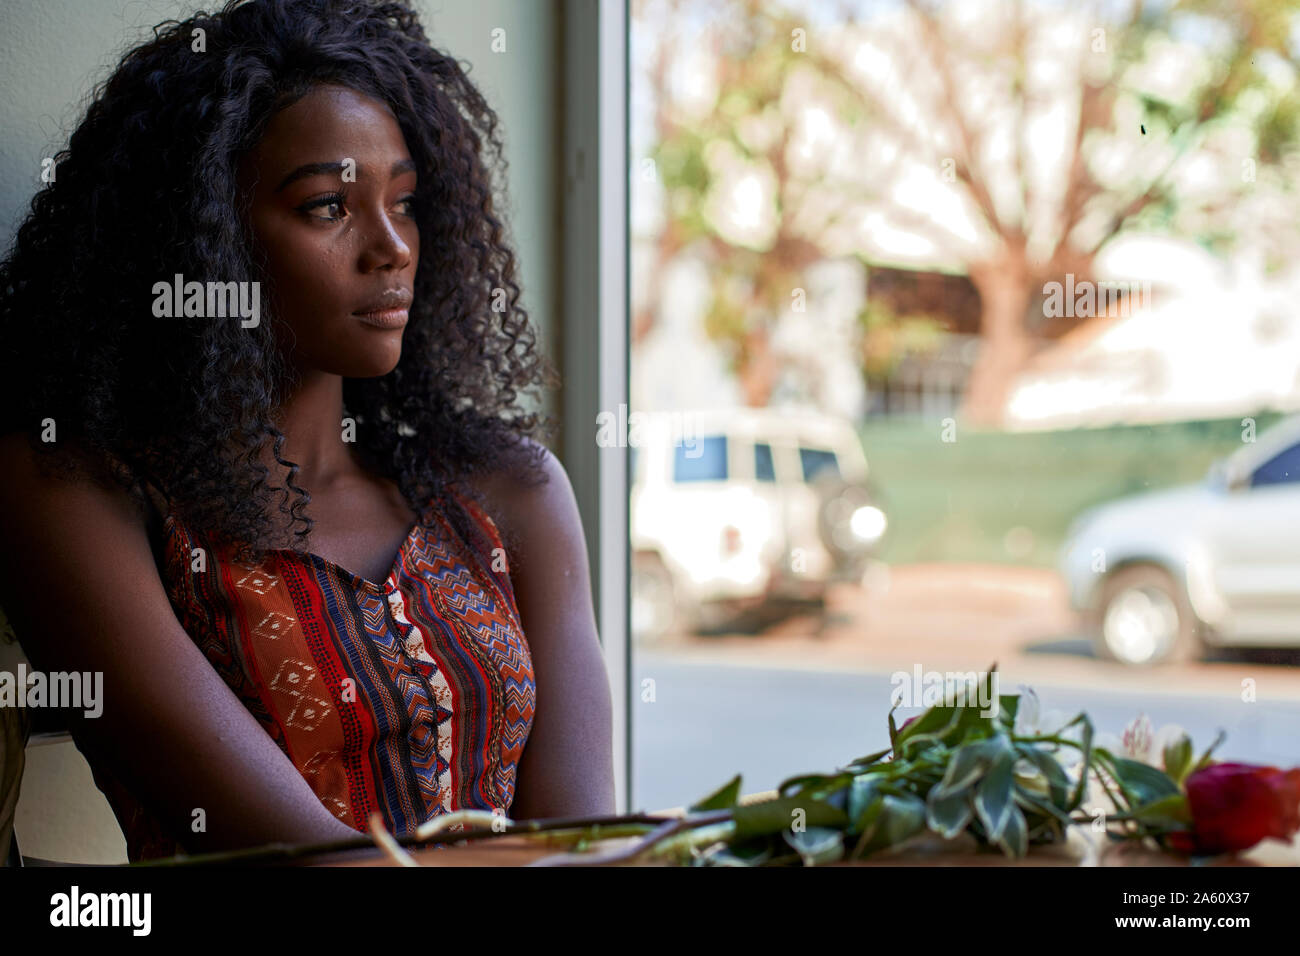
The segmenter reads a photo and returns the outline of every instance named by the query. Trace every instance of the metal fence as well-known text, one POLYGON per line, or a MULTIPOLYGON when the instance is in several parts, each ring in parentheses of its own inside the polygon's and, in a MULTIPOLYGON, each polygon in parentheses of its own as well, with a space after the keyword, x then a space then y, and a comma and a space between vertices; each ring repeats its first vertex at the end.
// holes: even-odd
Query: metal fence
POLYGON ((953 333, 945 336, 940 346, 925 353, 904 356, 888 379, 872 388, 869 398, 868 416, 880 418, 922 418, 928 420, 954 415, 960 404, 979 349, 979 335, 953 333))

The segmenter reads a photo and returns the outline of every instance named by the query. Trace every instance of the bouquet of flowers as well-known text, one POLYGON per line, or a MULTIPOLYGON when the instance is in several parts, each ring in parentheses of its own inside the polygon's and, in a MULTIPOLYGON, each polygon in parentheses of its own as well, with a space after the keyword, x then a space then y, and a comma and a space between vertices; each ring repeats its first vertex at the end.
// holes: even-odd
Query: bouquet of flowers
MULTIPOLYGON (((992 693, 995 664, 958 702, 935 705, 897 727, 892 709, 888 715, 890 748, 858 758, 832 773, 796 776, 781 783, 773 800, 741 803, 739 775, 689 808, 686 818, 609 859, 658 858, 695 865, 807 865, 856 859, 938 838, 997 848, 1010 857, 1024 857, 1032 846, 1064 842, 1072 825, 1101 829, 1113 841, 1147 841, 1163 850, 1202 856, 1249 849, 1267 837, 1289 841, 1300 828, 1300 766, 1289 770, 1211 760, 1223 733, 1197 758, 1188 735, 1173 725, 1156 732, 1142 715, 1117 738, 1097 734, 1086 712, 1065 720, 1058 712, 1042 713, 1034 691, 998 696, 996 709, 980 706, 992 693)), ((588 854, 571 854, 549 862, 593 862, 588 854)))
POLYGON ((966 839, 1021 858, 1035 845, 1063 842, 1071 825, 1103 830, 1109 839, 1147 841, 1164 850, 1201 856, 1245 850, 1270 837, 1289 841, 1300 828, 1300 766, 1289 770, 1211 760, 1223 733, 1197 758, 1188 735, 1172 724, 1157 733, 1142 715, 1117 738, 1096 735, 1086 712, 1067 719, 1057 712, 1042 714, 1035 693, 999 695, 996 709, 974 703, 988 700, 996 665, 980 677, 985 685, 896 726, 892 709, 889 715, 890 748, 857 759, 833 773, 793 777, 779 785, 776 800, 738 806, 739 777, 689 809, 694 814, 729 807, 733 827, 711 847, 692 846, 692 863, 729 865, 814 864, 855 858, 915 844, 917 838, 966 839))

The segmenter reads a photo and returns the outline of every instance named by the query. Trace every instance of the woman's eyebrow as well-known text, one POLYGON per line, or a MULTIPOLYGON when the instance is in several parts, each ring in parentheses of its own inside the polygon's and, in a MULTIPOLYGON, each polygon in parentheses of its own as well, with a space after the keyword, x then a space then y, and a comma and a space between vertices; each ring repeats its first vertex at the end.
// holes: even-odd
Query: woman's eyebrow
MULTIPOLYGON (((286 176, 273 191, 277 193, 299 179, 315 175, 340 172, 344 169, 344 163, 340 162, 329 162, 305 164, 295 169, 286 176)), ((401 173, 417 171, 414 161, 408 158, 394 163, 390 171, 390 178, 395 177, 401 173)))

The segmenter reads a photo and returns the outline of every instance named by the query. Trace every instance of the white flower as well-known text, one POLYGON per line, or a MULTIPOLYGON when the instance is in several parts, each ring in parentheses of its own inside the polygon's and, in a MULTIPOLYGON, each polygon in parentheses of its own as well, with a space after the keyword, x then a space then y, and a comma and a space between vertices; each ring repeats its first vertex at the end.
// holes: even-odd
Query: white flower
POLYGON ((1165 724, 1157 732, 1145 714, 1140 714, 1124 730, 1119 740, 1110 734, 1099 735, 1095 745, 1109 750, 1117 755, 1141 762, 1162 770, 1167 770, 1164 764, 1164 753, 1166 748, 1180 739, 1188 736, 1184 728, 1176 724, 1165 724))
MULTIPOLYGON (((1017 736, 1045 736, 1059 734, 1074 716, 1057 709, 1043 711, 1038 696, 1030 687, 1022 684, 1017 688, 1021 693, 1012 732, 1017 736)), ((1073 738, 1073 733, 1065 735, 1073 738)), ((1073 731, 1077 728, 1069 728, 1073 731)))
POLYGON ((1012 732, 1017 736, 1028 736, 1036 734, 1040 708, 1040 702, 1035 692, 1029 687, 1022 684, 1016 688, 1020 691, 1017 710, 1012 732))
POLYGON ((1154 736, 1154 729, 1150 721, 1144 713, 1140 713, 1125 729, 1122 734, 1122 754, 1132 759, 1147 762, 1154 736))

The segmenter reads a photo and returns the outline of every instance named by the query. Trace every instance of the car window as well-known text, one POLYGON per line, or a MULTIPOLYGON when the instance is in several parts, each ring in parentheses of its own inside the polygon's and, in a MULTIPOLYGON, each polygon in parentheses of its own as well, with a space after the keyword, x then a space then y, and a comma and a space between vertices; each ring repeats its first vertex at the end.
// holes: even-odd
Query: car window
POLYGON ((822 472, 827 470, 832 474, 838 477, 840 473, 836 456, 833 451, 800 446, 799 452, 804 482, 811 482, 822 472))
POLYGON ((773 453, 770 444, 763 442, 759 442, 754 445, 754 468, 756 481, 765 482, 775 482, 773 453))
POLYGON ((1269 460, 1255 470, 1251 477, 1251 486, 1256 486, 1296 482, 1300 480, 1300 444, 1291 446, 1269 460))
POLYGON ((727 461, 727 441, 725 436, 696 437, 689 445, 685 441, 674 446, 673 481, 680 482, 726 480, 728 476, 727 461))

